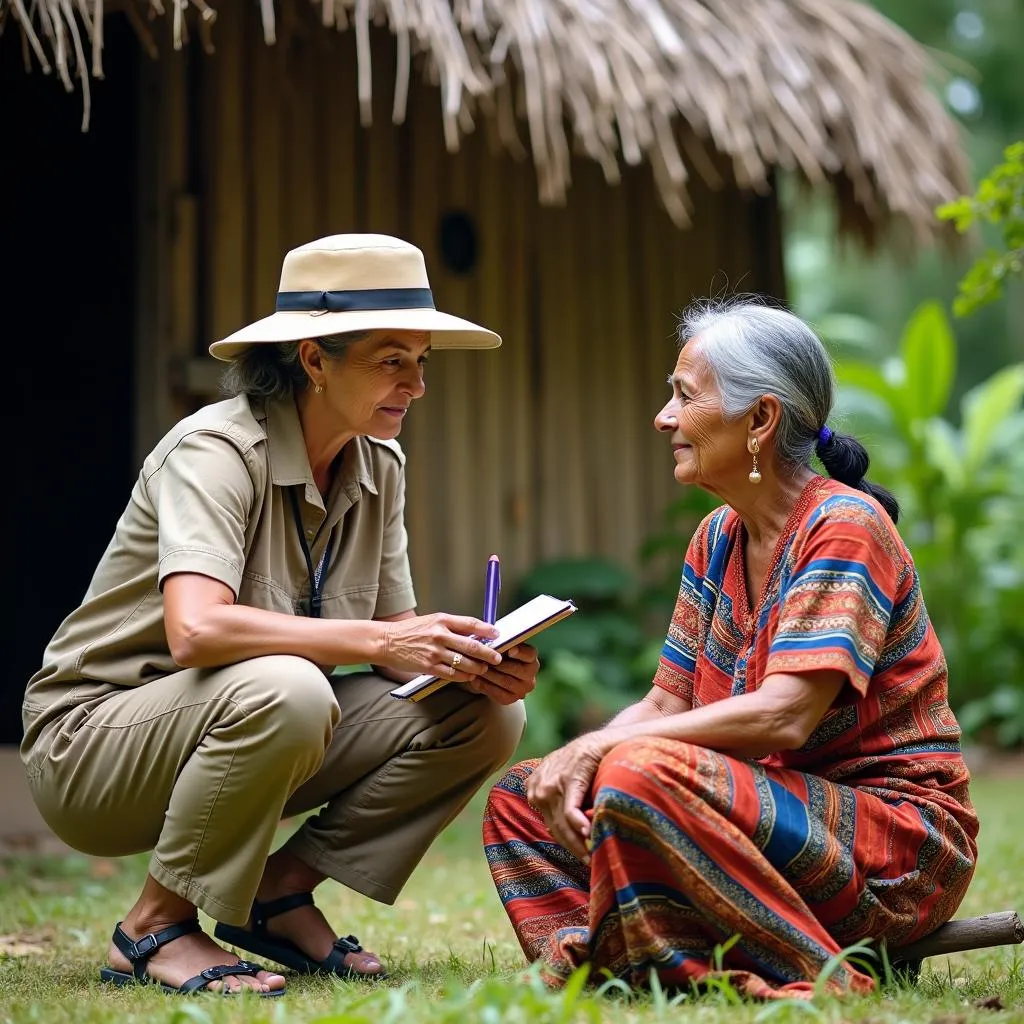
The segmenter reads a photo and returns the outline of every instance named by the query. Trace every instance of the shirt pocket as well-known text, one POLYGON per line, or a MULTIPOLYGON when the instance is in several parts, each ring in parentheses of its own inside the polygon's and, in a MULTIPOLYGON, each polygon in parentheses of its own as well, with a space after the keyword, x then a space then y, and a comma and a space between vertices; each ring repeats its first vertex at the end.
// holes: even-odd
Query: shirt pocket
POLYGON ((237 604, 285 614, 298 614, 302 595, 298 593, 293 593, 287 588, 271 579, 256 573, 245 572, 242 579, 237 600, 237 604))
MULTIPOLYGON (((346 620, 372 620, 380 583, 375 579, 361 581, 337 583, 329 582, 321 596, 321 617, 346 620)), ((243 579, 238 600, 240 604, 291 615, 308 615, 309 597, 306 589, 293 592, 274 581, 253 573, 246 573, 243 579)))
POLYGON ((329 593, 323 594, 322 613, 324 618, 351 620, 365 620, 372 619, 376 608, 379 585, 377 580, 352 583, 338 587, 332 587, 329 593))

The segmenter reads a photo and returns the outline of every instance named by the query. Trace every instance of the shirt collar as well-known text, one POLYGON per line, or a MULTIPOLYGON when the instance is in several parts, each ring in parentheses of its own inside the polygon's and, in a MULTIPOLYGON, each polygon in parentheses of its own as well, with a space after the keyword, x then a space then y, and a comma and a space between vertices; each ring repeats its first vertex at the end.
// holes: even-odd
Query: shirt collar
MULTIPOLYGON (((267 435, 271 478, 274 485, 285 487, 304 484, 306 499, 315 504, 321 504, 319 492, 314 483, 296 406, 293 399, 265 402, 265 429, 267 435)), ((371 443, 366 437, 356 436, 345 446, 341 469, 332 489, 332 494, 361 487, 375 496, 378 492, 372 473, 372 465, 369 449, 371 443)), ((353 500, 358 500, 358 493, 350 495, 353 500)))

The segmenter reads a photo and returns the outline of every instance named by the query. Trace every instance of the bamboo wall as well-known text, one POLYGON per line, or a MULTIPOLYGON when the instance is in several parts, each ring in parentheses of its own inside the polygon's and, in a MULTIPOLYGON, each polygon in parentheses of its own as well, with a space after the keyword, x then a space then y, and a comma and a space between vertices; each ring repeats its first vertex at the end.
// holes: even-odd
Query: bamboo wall
MULTIPOLYGON (((282 256, 288 248, 332 232, 369 231, 398 234, 423 248, 438 308, 481 322, 503 334, 504 346, 495 352, 437 352, 428 367, 426 397, 414 407, 400 439, 408 455, 408 521, 414 576, 422 610, 476 611, 488 553, 501 553, 505 575, 504 608, 518 574, 543 558, 602 554, 628 565, 675 492, 668 444, 652 430, 652 418, 669 393, 665 381, 674 361, 673 317, 690 298, 724 286, 778 290, 777 227, 764 219, 765 204, 695 186, 694 227, 685 233, 675 229, 658 204, 648 168, 629 171, 620 187, 607 187, 596 164, 577 160, 567 209, 540 208, 532 166, 500 152, 481 127, 454 156, 444 150, 438 91, 413 79, 407 123, 399 129, 390 124, 395 77, 394 38, 382 30, 373 41, 373 128, 359 125, 354 38, 307 23, 278 26, 282 40, 274 48, 263 44, 256 5, 224 5, 218 18, 215 55, 199 58, 191 76, 172 62, 164 70, 161 123, 167 133, 164 189, 175 206, 167 317, 160 343, 165 353, 203 355, 207 342, 273 310, 282 256), (478 265, 466 276, 445 270, 436 241, 440 216, 452 209, 466 211, 477 223, 478 265)), ((179 410, 201 398, 179 393, 179 410)))

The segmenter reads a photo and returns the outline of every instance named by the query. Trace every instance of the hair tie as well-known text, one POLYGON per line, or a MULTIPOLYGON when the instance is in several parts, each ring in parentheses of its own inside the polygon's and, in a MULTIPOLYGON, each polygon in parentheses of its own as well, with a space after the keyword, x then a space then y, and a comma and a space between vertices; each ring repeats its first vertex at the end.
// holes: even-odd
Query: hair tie
POLYGON ((831 440, 833 436, 833 432, 827 425, 823 425, 818 432, 818 443, 821 447, 827 445, 831 440))

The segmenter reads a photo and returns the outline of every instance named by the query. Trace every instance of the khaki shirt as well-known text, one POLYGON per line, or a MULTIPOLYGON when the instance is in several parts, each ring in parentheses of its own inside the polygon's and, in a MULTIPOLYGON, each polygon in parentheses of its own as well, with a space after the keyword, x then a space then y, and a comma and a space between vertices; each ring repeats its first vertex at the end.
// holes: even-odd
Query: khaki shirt
POLYGON ((39 728, 62 711, 125 686, 136 686, 178 670, 169 650, 163 622, 162 582, 172 573, 191 572, 213 577, 230 587, 239 603, 287 614, 306 614, 311 585, 288 491, 294 488, 313 564, 318 566, 330 539, 328 566, 322 589, 322 618, 370 620, 415 608, 404 521, 404 457, 398 443, 360 436, 350 441, 325 504, 314 484, 294 401, 261 403, 242 396, 204 407, 175 425, 146 459, 131 496, 80 606, 66 618, 44 651, 43 666, 30 680, 25 697, 25 724, 39 728))

